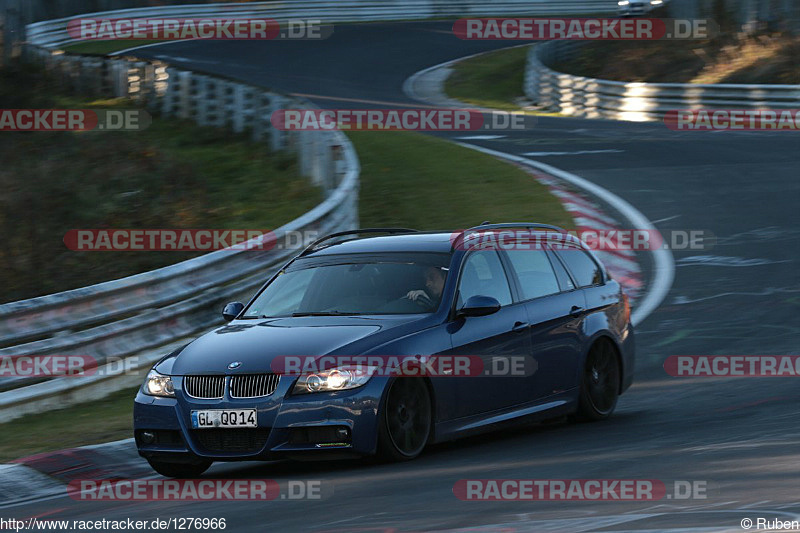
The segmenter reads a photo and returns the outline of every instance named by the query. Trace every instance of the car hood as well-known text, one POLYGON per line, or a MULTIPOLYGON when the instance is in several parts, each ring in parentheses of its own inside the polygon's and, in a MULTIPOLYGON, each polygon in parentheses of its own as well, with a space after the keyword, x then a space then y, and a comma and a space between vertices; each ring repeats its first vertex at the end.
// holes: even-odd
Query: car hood
POLYGON ((346 317, 305 317, 274 319, 258 321, 250 320, 239 320, 201 336, 177 353, 172 354, 157 364, 155 369, 163 374, 176 375, 219 373, 260 373, 271 372, 273 359, 280 356, 319 356, 336 353, 344 355, 359 355, 340 351, 346 346, 387 329, 419 319, 418 314, 407 318, 377 319, 346 317), (228 369, 232 363, 239 363, 235 369, 228 369))

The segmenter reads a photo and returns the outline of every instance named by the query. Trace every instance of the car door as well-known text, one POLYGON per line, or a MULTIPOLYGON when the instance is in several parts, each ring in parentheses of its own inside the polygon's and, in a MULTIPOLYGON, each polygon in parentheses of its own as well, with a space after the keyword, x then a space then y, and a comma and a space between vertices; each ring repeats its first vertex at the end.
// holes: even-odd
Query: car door
MULTIPOLYGON (((512 292, 504 266, 495 250, 477 250, 468 253, 461 266, 455 309, 459 309, 470 297, 478 295, 493 297, 502 305, 498 312, 486 316, 454 318, 449 327, 454 354, 481 357, 484 369, 498 368, 497 356, 517 357, 531 355, 527 313, 523 304, 514 303, 512 292)), ((512 376, 473 376, 468 377, 457 377, 458 405, 456 409, 457 417, 461 417, 494 411, 517 404, 523 395, 526 379, 512 376)))
POLYGON ((581 325, 586 305, 582 291, 577 288, 565 269, 551 253, 542 247, 531 249, 516 249, 504 251, 512 270, 513 276, 512 280, 517 283, 530 326, 529 333, 537 368, 535 373, 528 378, 530 382, 531 400, 546 397, 575 387, 582 346, 581 325))

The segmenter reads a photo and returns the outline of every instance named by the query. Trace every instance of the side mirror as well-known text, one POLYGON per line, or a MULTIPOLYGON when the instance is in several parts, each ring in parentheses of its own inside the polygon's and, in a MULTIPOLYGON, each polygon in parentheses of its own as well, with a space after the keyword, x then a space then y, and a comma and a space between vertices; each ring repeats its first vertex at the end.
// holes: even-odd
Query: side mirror
POLYGON ((227 323, 233 320, 241 313, 244 308, 244 304, 237 302, 233 302, 227 304, 224 308, 222 313, 224 318, 227 323))
POLYGON ((498 300, 492 297, 477 295, 469 298, 465 303, 458 311, 458 316, 471 317, 476 317, 489 315, 499 311, 501 306, 498 300))

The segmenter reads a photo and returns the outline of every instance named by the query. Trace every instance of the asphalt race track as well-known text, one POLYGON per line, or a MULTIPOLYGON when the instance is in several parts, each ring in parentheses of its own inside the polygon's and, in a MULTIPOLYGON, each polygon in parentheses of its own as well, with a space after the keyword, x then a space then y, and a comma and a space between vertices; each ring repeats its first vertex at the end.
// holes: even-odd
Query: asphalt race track
MULTIPOLYGON (((742 531, 741 519, 800 517, 800 381, 796 378, 671 378, 661 366, 669 355, 797 355, 800 338, 800 214, 800 140, 795 133, 675 133, 659 123, 638 124, 540 117, 535 127, 524 131, 502 132, 502 138, 467 142, 550 164, 590 180, 630 202, 660 229, 700 229, 713 231, 719 241, 711 250, 675 252, 675 280, 663 304, 637 327, 639 377, 633 388, 621 398, 615 417, 605 423, 571 425, 563 422, 501 432, 433 447, 418 460, 403 464, 377 464, 367 461, 214 465, 209 477, 320 480, 328 497, 318 501, 175 503, 84 503, 65 497, 14 508, 8 512, 20 518, 43 514, 55 519, 151 519, 157 517, 227 517, 229 531, 431 531, 474 527, 489 531, 742 531), (452 492, 456 480, 476 478, 575 479, 645 479, 707 482, 707 498, 647 502, 511 502, 459 501, 452 492), (544 153, 615 150, 611 152, 573 155, 548 155, 544 153)), ((321 107, 382 107, 414 104, 402 91, 403 81, 419 70, 460 56, 519 43, 461 41, 452 35, 450 22, 342 25, 325 41, 188 42, 145 48, 139 54, 311 97, 321 107)), ((644 253, 641 266, 652 280, 651 258, 644 253)))

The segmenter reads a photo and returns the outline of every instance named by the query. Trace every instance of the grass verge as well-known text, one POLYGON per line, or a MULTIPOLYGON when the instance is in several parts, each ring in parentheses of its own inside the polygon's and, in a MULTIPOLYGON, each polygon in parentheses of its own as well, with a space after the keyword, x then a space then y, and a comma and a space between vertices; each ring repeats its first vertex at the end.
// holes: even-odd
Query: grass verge
POLYGON ((486 53, 455 63, 451 74, 445 82, 445 91, 448 96, 469 104, 488 108, 504 110, 520 110, 519 101, 524 98, 523 88, 526 60, 529 47, 521 46, 486 53))
POLYGON ((489 219, 494 222, 528 220, 571 227, 571 218, 555 197, 529 175, 515 165, 435 137, 414 132, 359 132, 349 134, 361 161, 362 169, 360 212, 362 226, 406 226, 419 229, 450 229, 471 227, 489 219))
MULTIPOLYGON (((13 301, 81 287, 163 267, 201 254, 181 252, 80 252, 68 250, 62 240, 69 229, 158 228, 271 229, 293 220, 322 201, 322 192, 299 175, 294 156, 271 153, 266 145, 222 129, 197 127, 191 122, 155 117, 151 126, 144 131, 36 132, 4 132, 0 139, 0 235, 5 245, 0 252, 1 302, 13 301)), ((22 67, 0 71, 0 99, 8 109, 41 108, 131 108, 131 101, 99 101, 67 95, 40 71, 22 67)))
POLYGON ((27 416, 0 425, 0 463, 35 454, 85 445, 124 439, 132 437, 132 419, 133 401, 137 388, 119 391, 101 400, 68 408, 39 413, 34 416, 27 416))
POLYGON ((529 46, 520 46, 486 53, 457 62, 452 67, 452 72, 445 82, 444 90, 448 96, 462 102, 484 108, 505 111, 521 112, 525 114, 541 116, 561 116, 559 114, 522 107, 522 103, 528 101, 523 91, 524 77, 529 46))

